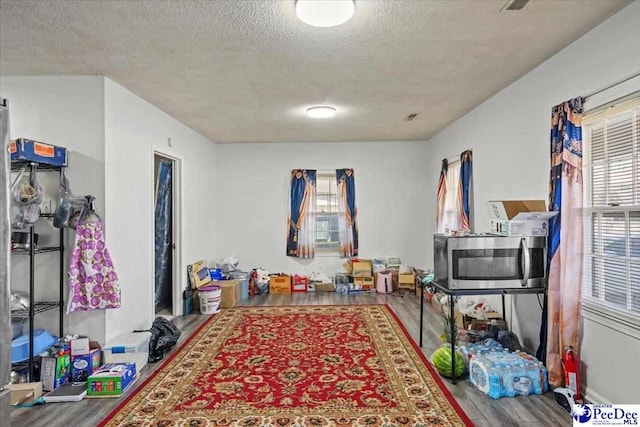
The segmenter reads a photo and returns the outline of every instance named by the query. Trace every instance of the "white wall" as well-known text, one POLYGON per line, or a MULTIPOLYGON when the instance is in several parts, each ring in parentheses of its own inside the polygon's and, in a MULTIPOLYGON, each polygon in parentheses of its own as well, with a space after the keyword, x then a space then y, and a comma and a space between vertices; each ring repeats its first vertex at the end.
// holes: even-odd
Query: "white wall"
MULTIPOLYGON (((484 207, 484 201, 507 199, 547 199, 549 167, 549 132, 551 107, 565 100, 600 89, 640 70, 640 2, 635 2, 478 107, 431 139, 429 145, 427 169, 432 170, 428 177, 427 188, 436 189, 440 159, 452 156, 467 148, 473 149, 474 163, 475 231, 488 231, 488 217, 484 207)), ((640 357, 640 344, 637 340, 585 319, 582 348, 582 363, 586 365, 588 396, 597 402, 618 403, 640 403, 637 386, 640 381, 640 371, 632 368, 640 357)), ((538 335, 541 311, 534 296, 521 296, 514 299, 513 327, 529 348, 536 348, 539 342, 538 335)), ((433 210, 427 210, 425 217, 429 235, 433 232, 434 216, 433 210)), ((433 249, 428 246, 430 259, 433 249)))
MULTIPOLYGON (((149 328, 153 319, 153 196, 154 192, 153 157, 154 148, 181 161, 181 182, 182 246, 177 248, 180 262, 178 276, 184 282, 187 263, 200 258, 215 258, 214 210, 215 188, 215 145, 211 142, 117 84, 103 77, 59 77, 4 77, 0 79, 0 95, 10 101, 11 138, 24 137, 67 147, 69 154, 67 173, 74 195, 91 194, 96 197, 95 207, 105 222, 106 241, 120 279, 123 306, 119 309, 72 313, 65 318, 65 333, 86 334, 103 343, 118 334, 132 330, 149 328), (172 140, 172 147, 168 146, 168 137, 172 140)), ((37 300, 57 299, 58 279, 57 257, 51 253, 37 256, 36 273, 37 300)), ((28 258, 12 258, 12 287, 18 290, 28 290, 28 258)), ((38 177, 54 207, 57 196, 58 177, 42 173, 38 177)), ((57 333, 57 311, 37 315, 35 327, 47 327, 57 333)), ((55 244, 56 230, 41 220, 36 230, 43 235, 44 242, 55 244)), ((66 248, 71 249, 74 235, 67 230, 66 248)), ((65 267, 65 300, 68 292, 65 267)), ((69 250, 64 263, 68 266, 69 250)))
MULTIPOLYGON (((91 194, 97 197, 97 208, 100 213, 104 213, 104 128, 103 124, 104 108, 104 87, 102 77, 4 77, 0 78, 0 95, 10 101, 10 130, 12 139, 23 137, 66 147, 68 151, 68 161, 67 176, 74 194, 91 194)), ((35 274, 36 300, 42 301, 58 299, 58 253, 36 255, 35 274)), ((72 313, 65 317, 65 333, 88 334, 97 340, 104 340, 105 324, 104 310, 91 312, 72 313)), ((29 290, 29 257, 13 256, 12 261, 12 290, 29 290)), ((45 199, 53 201, 52 205, 55 210, 59 180, 57 174, 39 173, 38 179, 45 191, 45 199)), ((51 226, 51 221, 41 220, 36 224, 36 232, 41 234, 41 245, 57 245, 57 230, 51 226)), ((34 327, 45 327, 58 334, 58 310, 37 315, 34 327)), ((73 233, 67 230, 67 251, 65 255, 65 301, 69 291, 66 282, 66 274, 73 233)))
POLYGON ((122 309, 108 311, 106 319, 106 340, 134 329, 148 329, 154 317, 154 281, 153 270, 154 232, 153 209, 154 204, 153 151, 157 149, 181 161, 181 187, 182 243, 177 249, 180 257, 179 280, 186 282, 186 264, 201 258, 214 258, 216 237, 214 232, 216 199, 215 182, 216 146, 208 140, 109 79, 105 79, 105 183, 106 215, 108 219, 107 242, 118 273, 122 290, 122 309), (170 137, 173 146, 167 145, 170 137))
POLYGON ((329 275, 343 271, 341 265, 345 261, 336 256, 328 257, 317 256, 314 260, 302 260, 285 256, 288 207, 289 178, 291 169, 301 168, 323 170, 350 167, 355 169, 359 233, 359 255, 366 258, 396 255, 410 265, 426 267, 426 211, 433 210, 432 204, 427 202, 429 192, 425 191, 425 144, 416 142, 379 142, 373 143, 284 143, 218 144, 216 203, 217 256, 237 256, 241 270, 263 267, 270 271, 303 274, 321 270, 329 275))

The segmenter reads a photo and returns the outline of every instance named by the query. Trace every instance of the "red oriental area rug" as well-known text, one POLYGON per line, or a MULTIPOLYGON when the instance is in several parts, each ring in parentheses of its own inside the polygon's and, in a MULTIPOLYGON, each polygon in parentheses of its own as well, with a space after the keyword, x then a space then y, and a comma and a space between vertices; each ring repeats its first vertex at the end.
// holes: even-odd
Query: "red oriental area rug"
POLYGON ((456 426, 473 425, 453 398, 390 308, 384 305, 345 306, 242 307, 224 310, 204 323, 185 344, 101 423, 103 427, 182 426, 329 426, 334 425, 405 426, 456 426))

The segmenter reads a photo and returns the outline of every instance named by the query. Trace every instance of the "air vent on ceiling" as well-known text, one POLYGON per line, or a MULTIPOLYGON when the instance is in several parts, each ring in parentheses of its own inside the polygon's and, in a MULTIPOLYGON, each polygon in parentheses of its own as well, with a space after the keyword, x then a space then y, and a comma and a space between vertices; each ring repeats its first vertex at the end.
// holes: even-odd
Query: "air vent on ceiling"
POLYGON ((416 113, 412 113, 405 117, 404 121, 412 121, 416 118, 418 114, 416 113))
POLYGON ((518 11, 523 9, 527 4, 530 0, 509 0, 506 5, 502 8, 502 11, 506 10, 509 11, 518 11))

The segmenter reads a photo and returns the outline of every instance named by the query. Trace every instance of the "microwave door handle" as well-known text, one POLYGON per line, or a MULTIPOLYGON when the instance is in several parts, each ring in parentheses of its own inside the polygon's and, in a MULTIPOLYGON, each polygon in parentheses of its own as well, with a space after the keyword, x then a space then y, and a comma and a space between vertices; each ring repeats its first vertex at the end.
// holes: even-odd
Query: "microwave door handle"
POLYGON ((523 277, 521 281, 521 286, 523 287, 527 286, 529 280, 530 270, 531 261, 527 243, 525 238, 523 237, 521 240, 522 253, 523 267, 523 277))

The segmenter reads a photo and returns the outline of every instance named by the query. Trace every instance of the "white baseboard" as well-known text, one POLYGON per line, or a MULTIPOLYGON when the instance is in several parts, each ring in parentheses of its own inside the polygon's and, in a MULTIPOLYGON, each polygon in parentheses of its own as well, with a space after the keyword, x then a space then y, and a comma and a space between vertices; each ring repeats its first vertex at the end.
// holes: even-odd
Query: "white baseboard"
POLYGON ((610 404, 615 403, 617 402, 612 402, 588 387, 586 387, 584 395, 585 400, 589 403, 594 404, 610 404))

